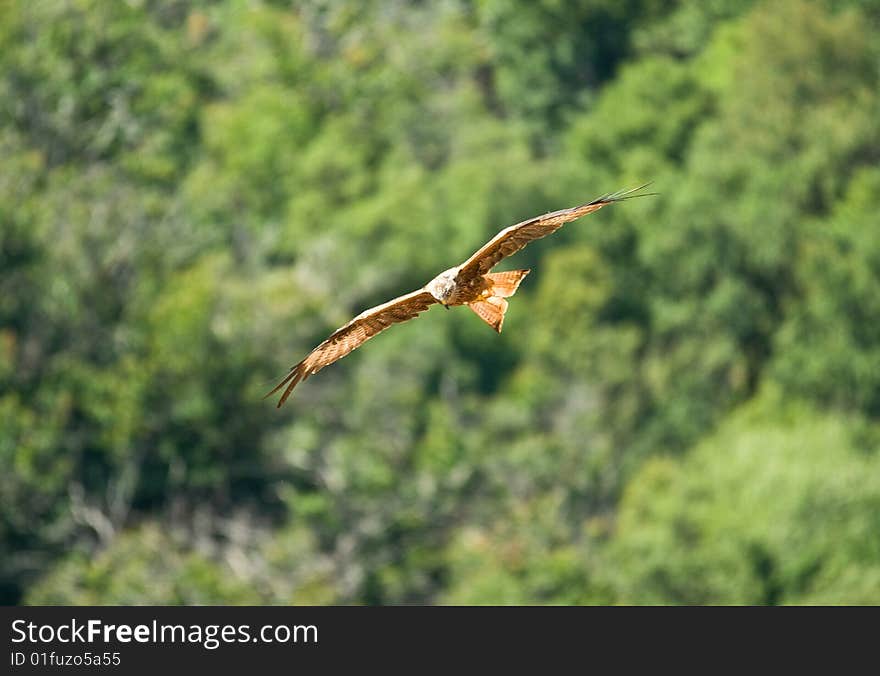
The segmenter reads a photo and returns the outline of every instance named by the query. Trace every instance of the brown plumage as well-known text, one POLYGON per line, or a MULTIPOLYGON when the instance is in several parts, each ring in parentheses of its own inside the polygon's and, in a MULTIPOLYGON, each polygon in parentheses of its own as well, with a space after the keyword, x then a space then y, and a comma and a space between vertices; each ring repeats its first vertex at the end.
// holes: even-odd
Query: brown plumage
POLYGON ((286 376, 266 397, 270 396, 286 385, 287 386, 278 403, 278 408, 284 403, 296 385, 301 381, 316 373, 324 367, 342 358, 368 340, 393 324, 402 322, 412 319, 438 301, 427 291, 417 291, 396 298, 388 302, 365 311, 337 330, 317 347, 302 361, 292 367, 286 376))
POLYGON ((488 273, 482 277, 486 282, 485 287, 476 300, 470 301, 467 305, 482 319, 497 332, 501 332, 505 314, 508 307, 508 302, 506 298, 513 296, 521 282, 531 270, 515 270, 506 272, 494 273, 488 273))
POLYGON ((654 193, 635 194, 649 184, 634 189, 610 194, 576 207, 548 213, 519 223, 502 230, 461 265, 443 272, 420 289, 365 311, 337 330, 292 368, 276 387, 266 394, 266 398, 284 388, 277 407, 283 405, 296 385, 330 364, 340 359, 391 325, 412 319, 435 303, 440 303, 447 307, 467 305, 496 332, 501 332, 509 297, 513 296, 529 269, 490 274, 491 269, 502 260, 523 248, 530 242, 553 233, 566 223, 598 210, 608 204, 654 193))

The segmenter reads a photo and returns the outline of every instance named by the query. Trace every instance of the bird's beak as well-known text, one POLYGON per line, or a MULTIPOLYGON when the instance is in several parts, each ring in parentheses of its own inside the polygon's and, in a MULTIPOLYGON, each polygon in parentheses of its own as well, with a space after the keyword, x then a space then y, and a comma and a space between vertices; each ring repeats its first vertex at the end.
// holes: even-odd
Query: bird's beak
POLYGON ((445 308, 445 309, 450 310, 449 305, 444 302, 445 303, 442 303, 445 308))

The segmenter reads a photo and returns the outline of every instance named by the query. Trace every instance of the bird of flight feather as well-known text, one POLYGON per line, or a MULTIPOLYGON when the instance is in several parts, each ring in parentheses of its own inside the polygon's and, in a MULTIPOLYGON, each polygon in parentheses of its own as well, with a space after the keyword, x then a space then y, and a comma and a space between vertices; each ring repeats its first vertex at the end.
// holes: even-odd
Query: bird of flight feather
POLYGON ((439 303, 447 307, 466 305, 497 332, 501 332, 509 297, 513 296, 522 280, 531 271, 523 270, 495 273, 490 272, 500 261, 524 248, 529 242, 550 235, 566 223, 598 210, 604 206, 629 199, 657 194, 641 192, 650 182, 635 188, 608 194, 582 205, 537 216, 508 227, 502 230, 462 264, 441 273, 422 288, 366 310, 335 331, 300 362, 293 366, 286 375, 265 397, 284 389, 277 406, 282 406, 298 383, 345 356, 371 338, 392 325, 413 319, 432 305, 439 303))

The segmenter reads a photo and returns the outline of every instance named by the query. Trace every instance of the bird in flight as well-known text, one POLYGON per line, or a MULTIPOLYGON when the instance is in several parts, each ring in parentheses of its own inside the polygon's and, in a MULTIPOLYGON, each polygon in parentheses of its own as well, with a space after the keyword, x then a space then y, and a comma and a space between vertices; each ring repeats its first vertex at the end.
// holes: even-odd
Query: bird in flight
POLYGON ((650 184, 605 195, 583 205, 544 214, 503 229, 463 263, 439 274, 422 288, 366 310, 338 329, 293 367, 265 397, 284 389, 276 407, 283 405, 297 384, 348 354, 368 340, 392 325, 412 319, 438 302, 447 308, 466 305, 497 332, 501 332, 508 302, 530 269, 491 273, 491 269, 502 260, 524 248, 529 242, 550 235, 566 223, 598 210, 604 206, 628 199, 656 194, 639 192, 650 184))

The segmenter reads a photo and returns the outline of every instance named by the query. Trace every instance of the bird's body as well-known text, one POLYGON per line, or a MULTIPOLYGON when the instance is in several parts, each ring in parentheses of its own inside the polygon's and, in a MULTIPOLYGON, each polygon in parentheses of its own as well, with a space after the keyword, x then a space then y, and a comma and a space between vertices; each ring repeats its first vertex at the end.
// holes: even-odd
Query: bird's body
POLYGON ((438 302, 448 308, 466 305, 497 332, 501 332, 509 297, 513 296, 521 282, 530 271, 525 269, 491 274, 490 270, 503 259, 515 253, 532 241, 551 234, 568 222, 599 209, 608 204, 639 196, 632 194, 646 186, 607 195, 580 206, 549 213, 518 223, 501 231, 462 264, 442 272, 420 289, 365 311, 337 330, 310 353, 303 361, 293 366, 285 377, 266 397, 285 387, 277 407, 284 403, 296 385, 326 366, 336 361, 391 325, 411 319, 438 302))
POLYGON ((442 272, 424 287, 424 290, 429 292, 438 303, 451 307, 466 305, 485 297, 490 296, 493 283, 486 275, 476 276, 465 278, 460 278, 461 265, 442 272))

